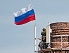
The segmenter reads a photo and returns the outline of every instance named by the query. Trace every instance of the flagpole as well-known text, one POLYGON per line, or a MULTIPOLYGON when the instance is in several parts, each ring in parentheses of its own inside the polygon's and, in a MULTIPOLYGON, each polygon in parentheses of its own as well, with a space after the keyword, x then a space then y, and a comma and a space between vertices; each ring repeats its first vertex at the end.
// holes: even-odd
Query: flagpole
POLYGON ((35 19, 34 31, 34 52, 36 52, 36 21, 35 19))
POLYGON ((34 52, 36 52, 36 25, 34 25, 34 52))

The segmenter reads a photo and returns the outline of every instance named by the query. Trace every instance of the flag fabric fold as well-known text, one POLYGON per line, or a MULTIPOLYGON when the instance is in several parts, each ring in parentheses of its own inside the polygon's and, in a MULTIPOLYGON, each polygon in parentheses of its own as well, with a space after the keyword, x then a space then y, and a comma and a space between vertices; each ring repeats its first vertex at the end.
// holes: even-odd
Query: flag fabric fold
POLYGON ((14 12, 15 19, 15 23, 16 25, 20 25, 25 24, 31 21, 35 20, 35 15, 34 10, 31 5, 26 8, 22 8, 19 12, 18 10, 15 14, 14 12))

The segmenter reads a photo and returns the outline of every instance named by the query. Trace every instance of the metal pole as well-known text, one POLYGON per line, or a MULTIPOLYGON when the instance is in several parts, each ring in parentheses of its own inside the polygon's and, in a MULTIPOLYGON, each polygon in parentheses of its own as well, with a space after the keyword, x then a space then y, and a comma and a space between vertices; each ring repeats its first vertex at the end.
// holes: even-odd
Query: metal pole
POLYGON ((36 24, 34 27, 34 50, 36 53, 36 24))
POLYGON ((61 36, 61 53, 62 53, 62 34, 61 36))

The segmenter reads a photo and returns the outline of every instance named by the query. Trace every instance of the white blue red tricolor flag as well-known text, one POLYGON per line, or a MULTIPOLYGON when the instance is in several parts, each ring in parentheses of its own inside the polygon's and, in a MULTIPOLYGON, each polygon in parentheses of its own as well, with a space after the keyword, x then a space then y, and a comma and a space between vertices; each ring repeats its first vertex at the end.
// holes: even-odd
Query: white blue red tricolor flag
POLYGON ((26 8, 22 8, 21 10, 14 13, 15 19, 15 23, 16 25, 20 25, 25 24, 31 21, 35 20, 35 16, 34 9, 33 10, 31 5, 27 5, 29 6, 26 8))

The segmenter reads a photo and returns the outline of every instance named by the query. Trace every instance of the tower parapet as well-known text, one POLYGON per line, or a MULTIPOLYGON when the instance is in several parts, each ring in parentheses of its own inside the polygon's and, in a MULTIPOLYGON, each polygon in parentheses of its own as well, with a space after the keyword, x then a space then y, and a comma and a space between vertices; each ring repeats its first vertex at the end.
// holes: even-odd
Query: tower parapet
POLYGON ((45 29, 45 32, 43 32, 41 34, 42 35, 42 42, 44 39, 46 39, 45 41, 46 44, 45 45, 47 45, 47 42, 46 41, 48 39, 50 38, 50 48, 47 48, 46 46, 43 46, 44 48, 42 50, 39 51, 44 51, 44 53, 49 53, 50 52, 50 53, 54 53, 55 52, 55 53, 66 53, 66 52, 69 52, 69 22, 56 22, 56 23, 52 23, 50 24, 50 28, 53 31, 50 33, 50 37, 49 38, 47 37, 48 35, 45 34, 47 33, 47 29, 45 29), (46 32, 46 33, 45 32, 46 32), (43 35, 44 34, 44 35, 43 35), (46 48, 45 47, 46 47, 46 48))

